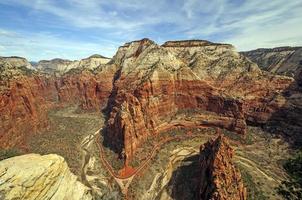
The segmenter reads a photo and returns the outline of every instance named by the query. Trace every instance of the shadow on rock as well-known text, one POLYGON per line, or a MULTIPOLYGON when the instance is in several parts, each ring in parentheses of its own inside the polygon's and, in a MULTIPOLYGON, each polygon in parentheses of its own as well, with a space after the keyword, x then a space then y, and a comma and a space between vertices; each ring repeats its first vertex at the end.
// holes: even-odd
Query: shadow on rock
POLYGON ((186 200, 188 199, 193 200, 198 199, 197 196, 198 198, 197 192, 199 183, 198 174, 200 173, 199 166, 199 155, 195 155, 187 158, 182 161, 181 166, 180 166, 175 170, 174 170, 171 178, 168 184, 168 192, 173 199, 178 200, 186 200))

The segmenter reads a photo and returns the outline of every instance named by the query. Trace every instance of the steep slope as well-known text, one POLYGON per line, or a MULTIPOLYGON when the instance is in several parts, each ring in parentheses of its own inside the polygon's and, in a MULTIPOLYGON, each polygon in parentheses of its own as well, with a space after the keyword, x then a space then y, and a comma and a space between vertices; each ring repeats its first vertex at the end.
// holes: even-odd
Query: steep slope
POLYGON ((35 134, 37 130, 44 128, 48 125, 47 120, 47 111, 51 108, 73 104, 87 110, 100 110, 105 106, 112 87, 112 81, 115 71, 114 66, 102 66, 96 69, 93 73, 87 70, 80 70, 73 74, 68 74, 59 77, 51 76, 46 76, 35 71, 22 69, 14 66, 7 62, 0 62, 0 139, 0 148, 10 148, 16 146, 27 148, 24 142, 29 134, 35 134))
POLYGON ((36 65, 36 68, 41 71, 44 72, 48 73, 52 73, 57 72, 55 73, 63 74, 67 72, 72 69, 88 69, 92 70, 96 68, 101 65, 106 64, 110 61, 110 58, 107 58, 103 56, 95 54, 87 58, 83 59, 79 61, 73 61, 61 59, 43 60, 39 61, 36 65))
POLYGON ((252 51, 246 52, 241 53, 246 56, 259 65, 263 69, 270 72, 277 74, 281 74, 294 77, 295 81, 288 87, 284 93, 285 99, 283 99, 283 106, 276 112, 271 116, 268 129, 270 131, 273 133, 278 132, 282 132, 290 142, 298 146, 298 147, 302 145, 302 139, 301 135, 302 129, 302 65, 302 47, 279 47, 271 49, 257 49, 252 51))
POLYGON ((246 56, 254 62, 256 63, 264 70, 281 75, 285 75, 293 77, 296 77, 302 69, 302 47, 276 47, 278 48, 266 49, 258 49, 250 51, 244 52, 241 53, 246 56))
POLYGON ((11 65, 16 67, 19 68, 26 68, 34 70, 33 66, 24 58, 20 57, 13 56, 11 57, 0 57, 0 62, 7 62, 11 64, 11 65))
POLYGON ((107 131, 105 135, 105 143, 109 144, 117 152, 125 155, 126 159, 131 159, 137 148, 150 136, 154 136, 164 131, 177 127, 189 127, 216 126, 228 129, 244 135, 246 128, 246 119, 256 123, 264 123, 271 117, 272 113, 283 105, 284 98, 281 94, 282 90, 288 87, 294 81, 289 78, 271 75, 260 70, 256 65, 235 51, 233 45, 217 44, 202 40, 165 42, 161 47, 148 39, 126 43, 120 47, 112 62, 119 67, 116 76, 111 96, 107 109, 111 111, 107 123, 107 131))
POLYGON ((35 132, 39 127, 45 127, 47 123, 45 109, 46 111, 49 106, 48 100, 55 101, 56 97, 54 93, 55 89, 53 80, 40 76, 35 72, 28 69, 16 67, 7 62, 0 62, 0 115, 0 147, 5 148, 13 146, 16 144, 23 146, 23 141, 27 134, 35 132))
POLYGON ((220 200, 243 200, 247 199, 246 189, 244 188, 240 173, 235 167, 233 161, 232 161, 234 153, 228 142, 226 138, 220 135, 217 139, 209 141, 200 148, 200 172, 199 199, 203 200, 207 199, 220 200))
POLYGON ((60 199, 81 200, 85 200, 92 199, 91 193, 88 188, 78 181, 76 176, 72 174, 63 158, 55 154, 51 154, 42 156, 37 154, 26 154, 28 155, 19 156, 7 159, 0 162, 0 175, 1 179, 0 188, 0 199, 12 200, 13 199, 47 199, 56 200, 60 199))

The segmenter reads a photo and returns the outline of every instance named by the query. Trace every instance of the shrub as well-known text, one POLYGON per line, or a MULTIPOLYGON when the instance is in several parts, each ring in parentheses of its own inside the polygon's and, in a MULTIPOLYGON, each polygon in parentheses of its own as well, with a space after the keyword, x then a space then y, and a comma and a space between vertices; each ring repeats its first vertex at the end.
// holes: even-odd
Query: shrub
POLYGON ((283 181, 279 187, 277 189, 278 193, 282 195, 286 199, 291 200, 295 200, 302 199, 302 150, 300 150, 294 157, 287 160, 283 167, 291 178, 287 181, 283 181))
POLYGON ((2 160, 12 157, 16 156, 21 155, 21 153, 18 149, 12 148, 13 149, 1 150, 0 151, 0 160, 2 160))

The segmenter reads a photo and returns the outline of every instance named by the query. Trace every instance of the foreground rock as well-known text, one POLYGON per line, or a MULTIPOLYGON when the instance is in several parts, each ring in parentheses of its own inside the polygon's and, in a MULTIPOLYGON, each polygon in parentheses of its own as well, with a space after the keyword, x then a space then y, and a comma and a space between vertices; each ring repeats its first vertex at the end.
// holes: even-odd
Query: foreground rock
POLYGON ((200 168, 201 170, 200 175, 199 198, 201 200, 205 200, 209 199, 216 200, 247 200, 246 188, 243 186, 243 182, 241 178, 240 172, 236 169, 232 160, 233 156, 233 151, 225 137, 219 136, 216 140, 212 140, 206 143, 203 149, 201 145, 200 158, 200 168))
POLYGON ((51 154, 43 156, 36 154, 26 154, 28 155, 19 156, 7 159, 0 162, 0 199, 12 200, 13 199, 47 199, 56 200, 60 199, 79 200, 85 200, 92 199, 89 189, 77 180, 77 177, 71 173, 66 163, 63 158, 57 155, 51 154))

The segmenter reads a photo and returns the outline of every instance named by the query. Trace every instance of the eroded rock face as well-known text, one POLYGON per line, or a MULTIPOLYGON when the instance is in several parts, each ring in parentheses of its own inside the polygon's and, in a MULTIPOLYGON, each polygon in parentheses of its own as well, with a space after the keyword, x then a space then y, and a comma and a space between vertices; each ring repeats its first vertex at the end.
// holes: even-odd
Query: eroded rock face
POLYGON ((276 47, 278 48, 266 49, 258 49, 250 51, 244 52, 241 53, 246 56, 256 63, 263 69, 277 74, 290 76, 293 77, 297 77, 300 72, 302 69, 302 47, 276 47))
POLYGON ((42 156, 37 154, 26 154, 28 155, 19 156, 7 159, 0 162, 0 199, 12 200, 13 199, 47 199, 56 200, 60 199, 81 200, 87 200, 92 199, 91 193, 89 189, 77 180, 77 177, 71 173, 64 159, 58 155, 52 154, 42 156))
POLYGON ((37 74, 30 71, 24 71, 11 65, 10 63, 1 63, 0 66, 3 70, 0 75, 1 76, 0 85, 0 148, 8 148, 17 144, 22 147, 24 146, 24 141, 28 133, 34 133, 38 128, 45 127, 47 124, 46 112, 51 102, 56 100, 54 81, 45 77, 40 76, 37 74))
POLYGON ((29 134, 34 134, 38 130, 48 126, 47 117, 48 110, 57 106, 71 105, 79 105, 82 109, 89 110, 95 110, 99 111, 106 105, 107 99, 110 94, 112 87, 112 81, 115 71, 114 66, 103 66, 99 68, 93 73, 87 70, 79 71, 73 74, 68 74, 59 77, 42 75, 37 72, 29 70, 25 71, 7 62, 1 62, 0 67, 1 71, 0 75, 0 148, 10 148, 16 146, 21 147, 26 150, 26 139, 29 134))
POLYGON ((274 111, 283 106, 284 100, 281 92, 291 84, 293 79, 284 77, 271 75, 260 70, 256 65, 235 51, 233 45, 211 43, 206 41, 176 41, 168 42, 161 46, 148 39, 127 43, 119 49, 112 62, 119 67, 114 83, 112 92, 108 107, 111 112, 107 124, 106 142, 111 144, 119 154, 124 151, 127 159, 131 159, 136 150, 149 136, 153 136, 163 131, 178 127, 189 127, 214 126, 228 129, 244 135, 246 127, 246 119, 258 123, 265 123, 271 116, 274 111))
POLYGON ((107 64, 110 60, 110 58, 95 54, 87 58, 78 61, 78 60, 73 61, 61 59, 43 60, 39 61, 36 65, 37 69, 43 72, 50 73, 56 73, 63 74, 71 70, 72 69, 88 69, 92 70, 100 66, 101 65, 107 64))
POLYGON ((11 64, 13 66, 18 68, 22 68, 22 67, 30 69, 34 70, 32 69, 34 69, 31 64, 27 61, 27 59, 20 57, 13 56, 11 57, 0 57, 0 62, 7 62, 11 64))
POLYGON ((210 199, 217 200, 247 200, 246 188, 243 186, 243 182, 241 178, 240 172, 236 169, 232 160, 234 153, 228 142, 226 138, 220 135, 216 140, 211 140, 207 142, 204 146, 205 147, 201 146, 200 153, 200 176, 199 195, 199 199, 202 200, 210 199))
MULTIPOLYGON (((283 96, 278 95, 271 103, 282 105, 283 106, 276 106, 280 109, 273 109, 276 110, 271 116, 269 120, 269 125, 268 130, 272 132, 282 132, 287 140, 291 143, 295 145, 301 146, 302 142, 302 138, 301 134, 302 130, 302 72, 302 47, 278 47, 271 49, 259 49, 247 52, 242 52, 242 54, 246 56, 259 65, 263 69, 276 74, 280 74, 290 76, 294 78, 295 80, 284 92, 283 96)), ((260 109, 265 111, 265 109, 262 105, 262 108, 258 106, 260 109)))

